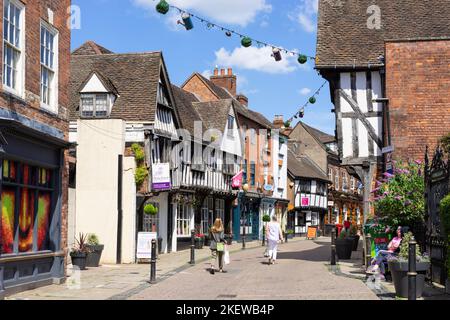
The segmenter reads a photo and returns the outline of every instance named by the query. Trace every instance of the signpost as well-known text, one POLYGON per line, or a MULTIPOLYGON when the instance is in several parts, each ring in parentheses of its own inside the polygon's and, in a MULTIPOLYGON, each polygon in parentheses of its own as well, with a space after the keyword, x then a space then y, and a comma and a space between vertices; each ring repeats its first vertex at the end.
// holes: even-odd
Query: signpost
POLYGON ((157 233, 155 232, 139 232, 138 234, 137 249, 137 256, 136 254, 137 259, 151 259, 152 257, 152 240, 158 241, 157 240, 157 233))

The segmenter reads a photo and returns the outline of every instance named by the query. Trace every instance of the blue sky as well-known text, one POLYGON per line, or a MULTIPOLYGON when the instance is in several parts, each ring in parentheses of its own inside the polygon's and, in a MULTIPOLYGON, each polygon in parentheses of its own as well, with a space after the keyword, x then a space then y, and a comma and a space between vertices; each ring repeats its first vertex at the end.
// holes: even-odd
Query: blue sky
MULTIPOLYGON (((228 38, 222 31, 215 29, 209 30, 206 25, 194 20, 194 29, 186 31, 183 26, 176 23, 179 18, 179 11, 171 10, 166 16, 156 12, 155 7, 159 0, 72 0, 72 4, 81 7, 81 29, 72 31, 72 49, 76 48, 88 40, 92 40, 117 53, 131 52, 162 51, 167 65, 171 81, 180 86, 194 70, 208 76, 216 66, 223 68, 232 67, 234 72, 238 77, 238 90, 248 96, 250 108, 263 113, 268 119, 273 120, 274 115, 283 114, 285 119, 290 118, 324 82, 314 69, 314 60, 304 65, 298 64, 295 58, 284 56, 282 62, 276 62, 271 56, 271 48, 259 48, 255 45, 250 48, 241 48, 239 36, 228 38)), ((290 50, 297 50, 309 56, 315 56, 317 9, 317 0, 167 0, 168 2, 195 14, 251 37, 290 50)), ((306 107, 304 121, 309 124, 330 134, 334 134, 335 123, 327 84, 317 98, 317 104, 306 107)))

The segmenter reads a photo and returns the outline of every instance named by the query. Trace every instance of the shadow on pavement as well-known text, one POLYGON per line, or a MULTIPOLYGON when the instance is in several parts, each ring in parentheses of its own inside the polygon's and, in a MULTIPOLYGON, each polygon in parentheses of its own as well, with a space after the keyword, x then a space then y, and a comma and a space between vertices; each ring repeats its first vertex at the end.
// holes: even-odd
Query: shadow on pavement
POLYGON ((292 260, 296 259, 297 260, 301 260, 319 262, 325 262, 329 261, 330 257, 330 250, 329 246, 322 246, 311 250, 307 250, 290 252, 279 252, 276 258, 280 260, 285 259, 292 260))

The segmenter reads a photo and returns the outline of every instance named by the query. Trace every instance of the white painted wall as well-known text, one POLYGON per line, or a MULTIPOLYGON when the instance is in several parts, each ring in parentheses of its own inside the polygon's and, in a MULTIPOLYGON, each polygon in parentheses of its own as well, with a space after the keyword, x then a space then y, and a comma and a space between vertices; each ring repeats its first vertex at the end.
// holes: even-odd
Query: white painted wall
POLYGON ((94 73, 84 87, 80 92, 83 93, 106 93, 108 92, 101 82, 97 75, 94 73))
MULTIPOLYGON (((125 121, 113 119, 103 120, 78 120, 77 172, 76 177, 77 182, 76 197, 76 235, 80 232, 97 234, 101 243, 105 245, 101 263, 116 263, 117 225, 117 194, 118 180, 117 176, 118 160, 118 155, 123 154, 125 145, 125 121)), ((124 264, 134 262, 134 254, 135 204, 135 189, 133 173, 133 164, 130 158, 124 158, 124 169, 132 169, 124 172, 123 187, 123 224, 122 255, 124 264)))
POLYGON ((68 240, 68 245, 69 249, 72 248, 75 242, 75 234, 76 212, 76 189, 72 188, 68 188, 68 230, 67 228, 68 235, 67 242, 68 240))
POLYGON ((222 139, 221 146, 221 150, 226 152, 230 154, 237 155, 242 158, 242 146, 241 137, 239 133, 238 125, 236 120, 236 116, 232 107, 231 107, 228 114, 234 117, 234 121, 232 133, 229 134, 228 123, 225 124, 224 133, 222 139))

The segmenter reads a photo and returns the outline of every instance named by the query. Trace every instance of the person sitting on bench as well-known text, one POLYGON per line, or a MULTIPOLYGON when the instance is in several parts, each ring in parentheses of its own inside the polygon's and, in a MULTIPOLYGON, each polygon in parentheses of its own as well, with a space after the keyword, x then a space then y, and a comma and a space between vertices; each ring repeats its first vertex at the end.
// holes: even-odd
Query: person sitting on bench
POLYGON ((391 241, 388 245, 388 250, 382 250, 378 251, 377 256, 372 259, 371 266, 368 267, 367 270, 368 273, 372 273, 374 274, 380 272, 384 277, 385 271, 385 264, 389 256, 395 255, 399 252, 402 239, 403 235, 402 228, 403 227, 399 226, 396 231, 397 235, 391 241))

